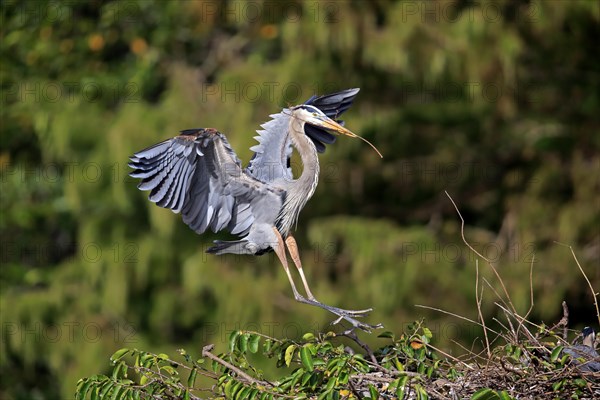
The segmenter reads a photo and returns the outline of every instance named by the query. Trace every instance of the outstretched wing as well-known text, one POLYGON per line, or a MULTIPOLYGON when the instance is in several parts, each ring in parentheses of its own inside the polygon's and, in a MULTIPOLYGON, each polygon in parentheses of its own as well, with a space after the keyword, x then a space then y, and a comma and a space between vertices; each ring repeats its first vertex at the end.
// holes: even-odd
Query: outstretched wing
POLYGON ((224 135, 211 128, 183 130, 180 135, 138 152, 131 158, 130 167, 135 169, 130 176, 143 179, 137 187, 142 190, 150 190, 149 199, 160 206, 181 214, 185 223, 198 233, 202 233, 209 227, 215 232, 225 228, 234 234, 246 234, 257 217, 252 209, 258 205, 267 205, 278 210, 282 203, 282 194, 243 172, 240 161, 231 148, 224 135))
MULTIPOLYGON (((272 182, 278 179, 292 179, 292 172, 290 168, 290 158, 292 153, 291 142, 288 131, 289 116, 285 108, 281 113, 270 115, 271 120, 261 125, 262 129, 257 131, 258 136, 254 137, 259 143, 250 149, 255 152, 246 170, 249 175, 266 182, 272 182)), ((330 118, 335 119, 349 108, 360 89, 354 88, 323 96, 313 96, 303 104, 315 106, 330 118)), ((305 132, 315 145, 318 152, 323 153, 325 149, 325 144, 331 144, 335 142, 336 136, 322 129, 306 124, 305 132)), ((343 125, 343 120, 337 122, 343 125)))

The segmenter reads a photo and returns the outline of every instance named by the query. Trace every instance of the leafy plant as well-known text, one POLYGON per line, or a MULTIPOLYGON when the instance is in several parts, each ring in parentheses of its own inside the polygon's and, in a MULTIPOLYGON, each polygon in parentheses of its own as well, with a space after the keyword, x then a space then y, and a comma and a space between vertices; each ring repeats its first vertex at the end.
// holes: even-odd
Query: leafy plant
POLYGON ((229 337, 227 351, 220 354, 212 354, 213 345, 203 347, 201 358, 195 358, 181 348, 176 360, 167 355, 126 348, 116 351, 111 357, 112 373, 108 375, 96 375, 82 379, 77 383, 76 400, 115 399, 133 400, 144 399, 199 399, 208 397, 232 399, 274 399, 278 398, 311 399, 346 399, 359 398, 386 399, 399 398, 424 399, 457 396, 474 400, 509 400, 526 393, 522 387, 529 385, 537 388, 534 393, 549 393, 558 398, 584 398, 600 388, 591 376, 581 375, 567 364, 560 345, 550 348, 538 345, 540 337, 561 341, 552 331, 543 329, 530 340, 497 346, 484 366, 475 354, 469 362, 441 358, 438 351, 431 346, 432 333, 421 320, 409 324, 406 330, 397 337, 391 332, 383 332, 378 338, 390 339, 388 343, 374 351, 352 333, 337 334, 333 332, 319 334, 305 333, 299 341, 271 337, 254 331, 232 331, 229 337), (278 380, 267 377, 252 360, 255 356, 272 361, 285 373, 278 380), (347 344, 348 340, 365 350, 365 354, 354 352, 347 344))
POLYGON ((423 325, 423 320, 409 325, 408 330, 397 339, 389 332, 379 336, 390 339, 390 343, 373 352, 353 334, 328 332, 323 334, 305 333, 299 341, 278 339, 250 331, 232 331, 229 337, 227 352, 216 355, 211 352, 213 346, 205 346, 201 358, 195 359, 184 350, 179 350, 180 359, 175 360, 164 354, 155 354, 135 349, 124 348, 117 351, 110 358, 113 365, 111 375, 96 375, 80 380, 77 386, 76 399, 100 398, 123 399, 141 399, 161 397, 196 399, 211 395, 234 399, 243 398, 269 399, 282 397, 327 399, 356 398, 402 397, 409 393, 416 394, 420 398, 428 398, 425 380, 441 375, 440 368, 442 361, 428 346, 432 336, 431 331, 423 325), (251 354, 274 360, 277 367, 286 370, 286 374, 278 380, 270 380, 248 359, 251 354), (342 339, 351 339, 367 350, 367 356, 353 351, 342 339), (211 387, 199 386, 199 375, 213 382, 211 387))

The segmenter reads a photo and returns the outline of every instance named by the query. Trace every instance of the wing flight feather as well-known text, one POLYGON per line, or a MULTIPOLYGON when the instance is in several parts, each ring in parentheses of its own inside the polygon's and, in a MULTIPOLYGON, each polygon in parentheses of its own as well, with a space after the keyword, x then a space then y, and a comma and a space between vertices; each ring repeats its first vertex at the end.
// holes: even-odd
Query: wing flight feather
POLYGON ((134 154, 129 165, 135 170, 129 175, 142 180, 138 187, 142 190, 150 190, 149 199, 160 206, 181 214, 185 223, 198 233, 202 233, 209 228, 216 232, 225 229, 235 234, 242 235, 247 234, 256 217, 255 212, 261 207, 280 207, 283 201, 281 193, 243 171, 239 160, 231 148, 224 135, 213 129, 192 129, 184 131, 179 135, 134 154))

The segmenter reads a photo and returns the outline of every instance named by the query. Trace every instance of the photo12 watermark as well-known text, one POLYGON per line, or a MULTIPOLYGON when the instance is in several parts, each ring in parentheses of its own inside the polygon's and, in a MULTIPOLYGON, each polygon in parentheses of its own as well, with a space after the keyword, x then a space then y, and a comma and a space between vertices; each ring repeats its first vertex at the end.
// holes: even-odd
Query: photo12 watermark
MULTIPOLYGON (((12 0, 7 0, 8 5, 14 7, 19 21, 24 24, 35 25, 47 24, 51 25, 58 24, 62 26, 70 26, 77 21, 78 15, 75 11, 84 4, 80 0, 25 1, 12 0)), ((100 2, 96 4, 100 13, 99 19, 105 23, 113 23, 128 24, 139 23, 144 16, 141 2, 137 0, 118 0, 107 2, 100 2)))
POLYGON ((527 2, 520 6, 512 7, 508 7, 506 2, 494 0, 487 1, 481 0, 477 0, 466 3, 457 0, 452 1, 407 0, 399 3, 400 11, 400 22, 407 23, 412 20, 417 20, 423 23, 456 23, 462 20, 466 20, 471 23, 480 22, 489 24, 494 23, 503 23, 507 20, 533 23, 539 18, 541 11, 540 1, 534 1, 527 2))
POLYGON ((126 103, 137 103, 141 101, 141 92, 140 85, 135 82, 105 82, 87 81, 83 82, 75 81, 28 81, 24 82, 10 82, 2 92, 2 102, 6 104, 15 103, 31 103, 35 104, 50 103, 62 103, 73 104, 81 102, 88 103, 97 103, 101 101, 119 102, 126 103))
MULTIPOLYGON (((462 242, 454 243, 450 242, 446 243, 438 242, 431 243, 419 242, 401 242, 398 249, 399 259, 404 263, 416 260, 420 262, 427 263, 433 262, 438 263, 444 261, 449 263, 468 262, 473 262, 481 258, 462 242)), ((506 245, 495 242, 480 243, 476 242, 470 242, 469 244, 476 249, 490 262, 495 263, 503 260, 513 263, 524 263, 529 264, 538 262, 535 258, 535 252, 536 248, 535 243, 531 242, 527 243, 510 243, 506 245)))
POLYGON ((285 99, 291 103, 301 102, 307 100, 314 95, 319 95, 331 93, 341 90, 338 82, 326 82, 314 83, 307 87, 306 85, 299 82, 289 82, 264 81, 260 82, 222 82, 217 84, 213 83, 202 83, 200 97, 202 102, 213 101, 225 103, 238 103, 242 102, 247 103, 254 103, 262 100, 270 102, 275 102, 281 99, 285 99))
POLYGON ((53 242, 36 243, 30 242, 26 243, 9 241, 0 242, 0 262, 5 263, 17 260, 22 263, 29 265, 42 265, 49 260, 56 259, 58 255, 71 254, 88 264, 94 264, 103 262, 119 264, 132 264, 138 262, 139 252, 139 245, 135 242, 130 241, 106 243, 92 242, 72 242, 63 243, 59 245, 53 242))
POLYGON ((101 341, 111 341, 118 344, 130 344, 139 342, 136 336, 137 330, 133 325, 127 322, 122 322, 102 323, 90 321, 86 322, 80 321, 63 321, 65 322, 45 324, 40 322, 34 322, 29 324, 13 322, 3 322, 1 331, 2 335, 2 342, 17 345, 31 342, 36 343, 47 343, 51 344, 60 342, 73 343, 79 342, 90 343, 97 343, 101 341))

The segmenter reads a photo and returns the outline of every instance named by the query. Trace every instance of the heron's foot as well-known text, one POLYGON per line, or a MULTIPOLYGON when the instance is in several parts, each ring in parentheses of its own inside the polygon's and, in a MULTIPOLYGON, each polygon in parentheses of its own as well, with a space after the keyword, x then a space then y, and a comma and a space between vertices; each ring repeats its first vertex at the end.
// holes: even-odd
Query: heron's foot
MULTIPOLYGON (((329 306, 322 304, 325 306, 324 308, 333 313, 339 316, 343 315, 348 316, 350 316, 358 318, 367 316, 374 309, 370 308, 361 310, 350 310, 329 306)), ((316 302, 320 304, 322 303, 316 302)))
POLYGON ((302 299, 306 301, 298 300, 308 304, 316 306, 326 310, 339 317, 331 323, 335 325, 344 320, 348 322, 352 325, 351 331, 357 328, 369 333, 374 329, 383 328, 382 324, 373 325, 367 324, 357 320, 356 318, 364 317, 368 315, 372 308, 360 310, 348 310, 335 307, 324 304, 313 299, 302 299))
POLYGON ((349 310, 335 307, 326 305, 313 298, 308 297, 308 302, 314 303, 314 305, 320 305, 325 309, 337 315, 342 314, 355 317, 363 317, 368 315, 374 309, 370 308, 359 310, 349 310))
POLYGON ((344 320, 350 323, 352 327, 342 333, 345 334, 349 334, 353 332, 357 328, 365 332, 370 333, 375 329, 383 328, 383 324, 379 323, 375 325, 368 324, 357 320, 349 316, 345 316, 341 315, 335 320, 330 325, 335 325, 344 320))

